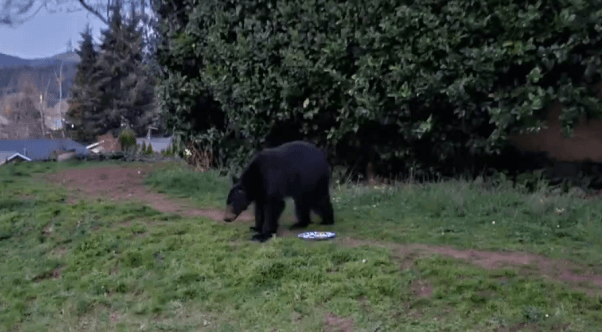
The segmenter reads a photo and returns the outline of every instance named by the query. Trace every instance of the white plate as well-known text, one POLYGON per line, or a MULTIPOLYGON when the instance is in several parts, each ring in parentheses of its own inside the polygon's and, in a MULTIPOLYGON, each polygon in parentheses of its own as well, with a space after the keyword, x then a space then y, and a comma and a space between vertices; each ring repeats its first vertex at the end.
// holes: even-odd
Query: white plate
POLYGON ((313 231, 309 232, 306 232, 298 234, 298 237, 302 239, 311 240, 320 240, 331 239, 335 237, 337 235, 333 232, 318 232, 313 231))

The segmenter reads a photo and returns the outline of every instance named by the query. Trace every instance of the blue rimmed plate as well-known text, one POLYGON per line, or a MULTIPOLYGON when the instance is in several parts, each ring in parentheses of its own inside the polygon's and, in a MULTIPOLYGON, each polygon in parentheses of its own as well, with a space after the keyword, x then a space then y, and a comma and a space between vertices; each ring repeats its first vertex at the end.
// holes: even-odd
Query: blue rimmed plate
POLYGON ((309 231, 311 232, 306 232, 298 234, 298 237, 302 239, 309 240, 325 240, 334 238, 337 235, 333 232, 321 232, 309 231))

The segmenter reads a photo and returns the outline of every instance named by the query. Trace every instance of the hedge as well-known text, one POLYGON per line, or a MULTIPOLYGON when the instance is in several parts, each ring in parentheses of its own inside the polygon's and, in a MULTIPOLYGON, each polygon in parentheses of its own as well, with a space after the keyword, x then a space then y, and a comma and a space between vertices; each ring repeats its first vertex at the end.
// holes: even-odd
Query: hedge
POLYGON ((270 1, 232 0, 177 1, 159 0, 157 10, 160 18, 162 41, 157 56, 165 74, 160 83, 160 96, 168 124, 186 139, 216 147, 225 162, 243 162, 262 144, 273 128, 285 126, 303 138, 313 140, 329 151, 330 156, 357 160, 359 151, 370 151, 380 165, 402 164, 422 169, 455 165, 472 157, 500 153, 510 133, 537 132, 544 127, 545 110, 557 99, 564 105, 561 116, 564 132, 568 137, 580 117, 601 117, 601 108, 593 87, 600 80, 602 40, 602 1, 560 0, 521 1, 517 0, 455 1, 418 0, 414 1, 368 0, 339 1, 329 0, 274 0, 270 1), (233 141, 234 131, 243 137, 233 141))

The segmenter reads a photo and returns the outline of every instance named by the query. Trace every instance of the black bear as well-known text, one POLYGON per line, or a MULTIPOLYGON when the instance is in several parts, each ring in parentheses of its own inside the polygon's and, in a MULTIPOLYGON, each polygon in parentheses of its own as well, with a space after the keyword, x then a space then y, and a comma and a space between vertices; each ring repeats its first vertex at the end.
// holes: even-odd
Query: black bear
POLYGON ((290 229, 305 228, 311 223, 309 211, 314 210, 322 219, 321 224, 328 225, 334 224, 334 215, 329 190, 331 171, 324 152, 311 143, 300 141, 293 141, 274 148, 265 149, 257 154, 243 172, 240 178, 232 177, 233 185, 229 192, 227 199, 227 206, 224 221, 229 222, 234 221, 251 203, 255 202, 255 227, 250 228, 257 233, 250 239, 264 243, 276 233, 278 226, 278 221, 285 207, 284 199, 290 197, 294 199, 297 221, 290 229))

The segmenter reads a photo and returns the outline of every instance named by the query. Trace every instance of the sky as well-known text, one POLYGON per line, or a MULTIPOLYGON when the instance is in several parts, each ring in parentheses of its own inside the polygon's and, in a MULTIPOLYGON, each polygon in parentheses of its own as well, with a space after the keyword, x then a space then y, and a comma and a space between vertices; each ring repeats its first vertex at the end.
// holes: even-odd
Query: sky
POLYGON ((78 47, 81 40, 81 34, 84 30, 87 23, 91 26, 95 42, 100 42, 100 30, 107 27, 100 19, 84 10, 71 13, 61 12, 49 13, 43 8, 37 15, 22 24, 12 27, 0 26, 0 53, 19 57, 25 59, 34 59, 47 57, 62 53, 67 51, 67 42, 71 38, 74 49, 78 47))

